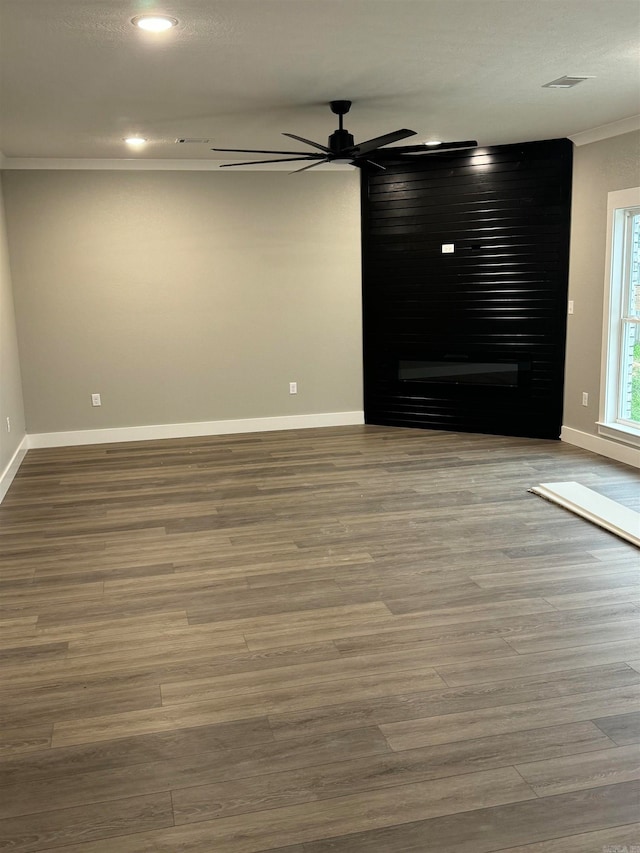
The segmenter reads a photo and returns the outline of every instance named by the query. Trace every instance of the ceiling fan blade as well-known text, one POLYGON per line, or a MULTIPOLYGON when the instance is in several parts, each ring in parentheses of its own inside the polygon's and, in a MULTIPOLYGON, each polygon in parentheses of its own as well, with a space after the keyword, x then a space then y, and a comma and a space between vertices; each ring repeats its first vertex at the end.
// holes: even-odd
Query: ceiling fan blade
POLYGON ((279 151, 255 149, 233 149, 211 148, 211 151, 241 153, 252 153, 275 154, 321 157, 323 155, 317 154, 310 154, 306 152, 298 151, 297 152, 291 151, 279 151))
POLYGON ((324 160, 316 161, 306 166, 299 169, 294 170, 288 174, 293 174, 305 171, 307 170, 323 164, 329 162, 327 158, 322 159, 324 160))
POLYGON ((221 164, 219 168, 224 168, 231 167, 251 165, 266 164, 284 162, 294 162, 312 160, 316 161, 313 166, 323 161, 317 161, 316 160, 316 156, 311 155, 309 156, 303 156, 291 158, 285 158, 266 160, 232 163, 221 164))
POLYGON ((414 130, 402 129, 391 133, 383 135, 379 137, 371 139, 354 146, 346 151, 340 153, 345 153, 353 151, 356 156, 361 156, 377 149, 381 147, 417 134, 414 130))
POLYGON ((330 153, 330 149, 324 145, 290 133, 285 133, 281 134, 288 137, 312 146, 327 153, 330 153))

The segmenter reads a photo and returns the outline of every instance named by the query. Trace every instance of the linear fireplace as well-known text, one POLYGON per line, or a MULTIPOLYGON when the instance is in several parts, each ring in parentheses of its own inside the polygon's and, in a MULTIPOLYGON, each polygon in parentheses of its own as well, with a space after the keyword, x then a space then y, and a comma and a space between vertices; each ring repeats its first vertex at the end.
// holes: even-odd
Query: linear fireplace
POLYGON ((489 357, 480 357, 459 353, 445 353, 439 357, 432 356, 426 359, 399 359, 397 368, 399 381, 425 384, 440 383, 451 385, 463 385, 479 387, 515 388, 521 387, 530 376, 531 361, 515 361, 511 359, 502 359, 497 356, 489 357))

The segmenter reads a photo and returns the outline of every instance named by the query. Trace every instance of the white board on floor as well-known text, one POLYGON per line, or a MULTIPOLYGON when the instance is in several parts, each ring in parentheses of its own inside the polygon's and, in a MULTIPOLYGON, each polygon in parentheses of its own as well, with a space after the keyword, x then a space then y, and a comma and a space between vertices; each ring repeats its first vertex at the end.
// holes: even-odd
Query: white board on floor
POLYGON ((640 547, 640 513, 635 511, 576 482, 559 482, 557 483, 545 483, 532 487, 529 491, 563 507, 640 547))

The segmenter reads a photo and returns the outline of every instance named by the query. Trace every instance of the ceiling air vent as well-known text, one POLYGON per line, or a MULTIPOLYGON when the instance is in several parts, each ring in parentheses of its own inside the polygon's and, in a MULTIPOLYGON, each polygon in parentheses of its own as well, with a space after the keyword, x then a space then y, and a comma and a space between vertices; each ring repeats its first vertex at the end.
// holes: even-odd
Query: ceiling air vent
POLYGON ((210 139, 206 138, 179 138, 174 141, 179 144, 206 144, 210 142, 210 139))
POLYGON ((571 88, 588 79, 593 79, 589 76, 563 76, 545 84, 541 87, 546 88, 571 88))

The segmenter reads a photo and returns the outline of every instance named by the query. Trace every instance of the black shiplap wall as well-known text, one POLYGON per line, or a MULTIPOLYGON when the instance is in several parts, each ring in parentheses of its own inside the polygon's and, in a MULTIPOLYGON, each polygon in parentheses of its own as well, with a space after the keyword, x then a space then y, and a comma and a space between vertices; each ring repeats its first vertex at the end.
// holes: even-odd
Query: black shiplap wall
POLYGON ((363 270, 365 413, 367 423, 550 438, 558 438, 561 426, 568 270, 572 148, 569 140, 552 140, 415 158, 410 162, 388 163, 386 170, 363 174, 363 270), (521 364, 520 382, 517 388, 461 386, 453 383, 407 382, 398 379, 398 361, 462 355, 476 361, 512 361, 521 364), (441 254, 442 243, 455 243, 455 254, 441 254))

